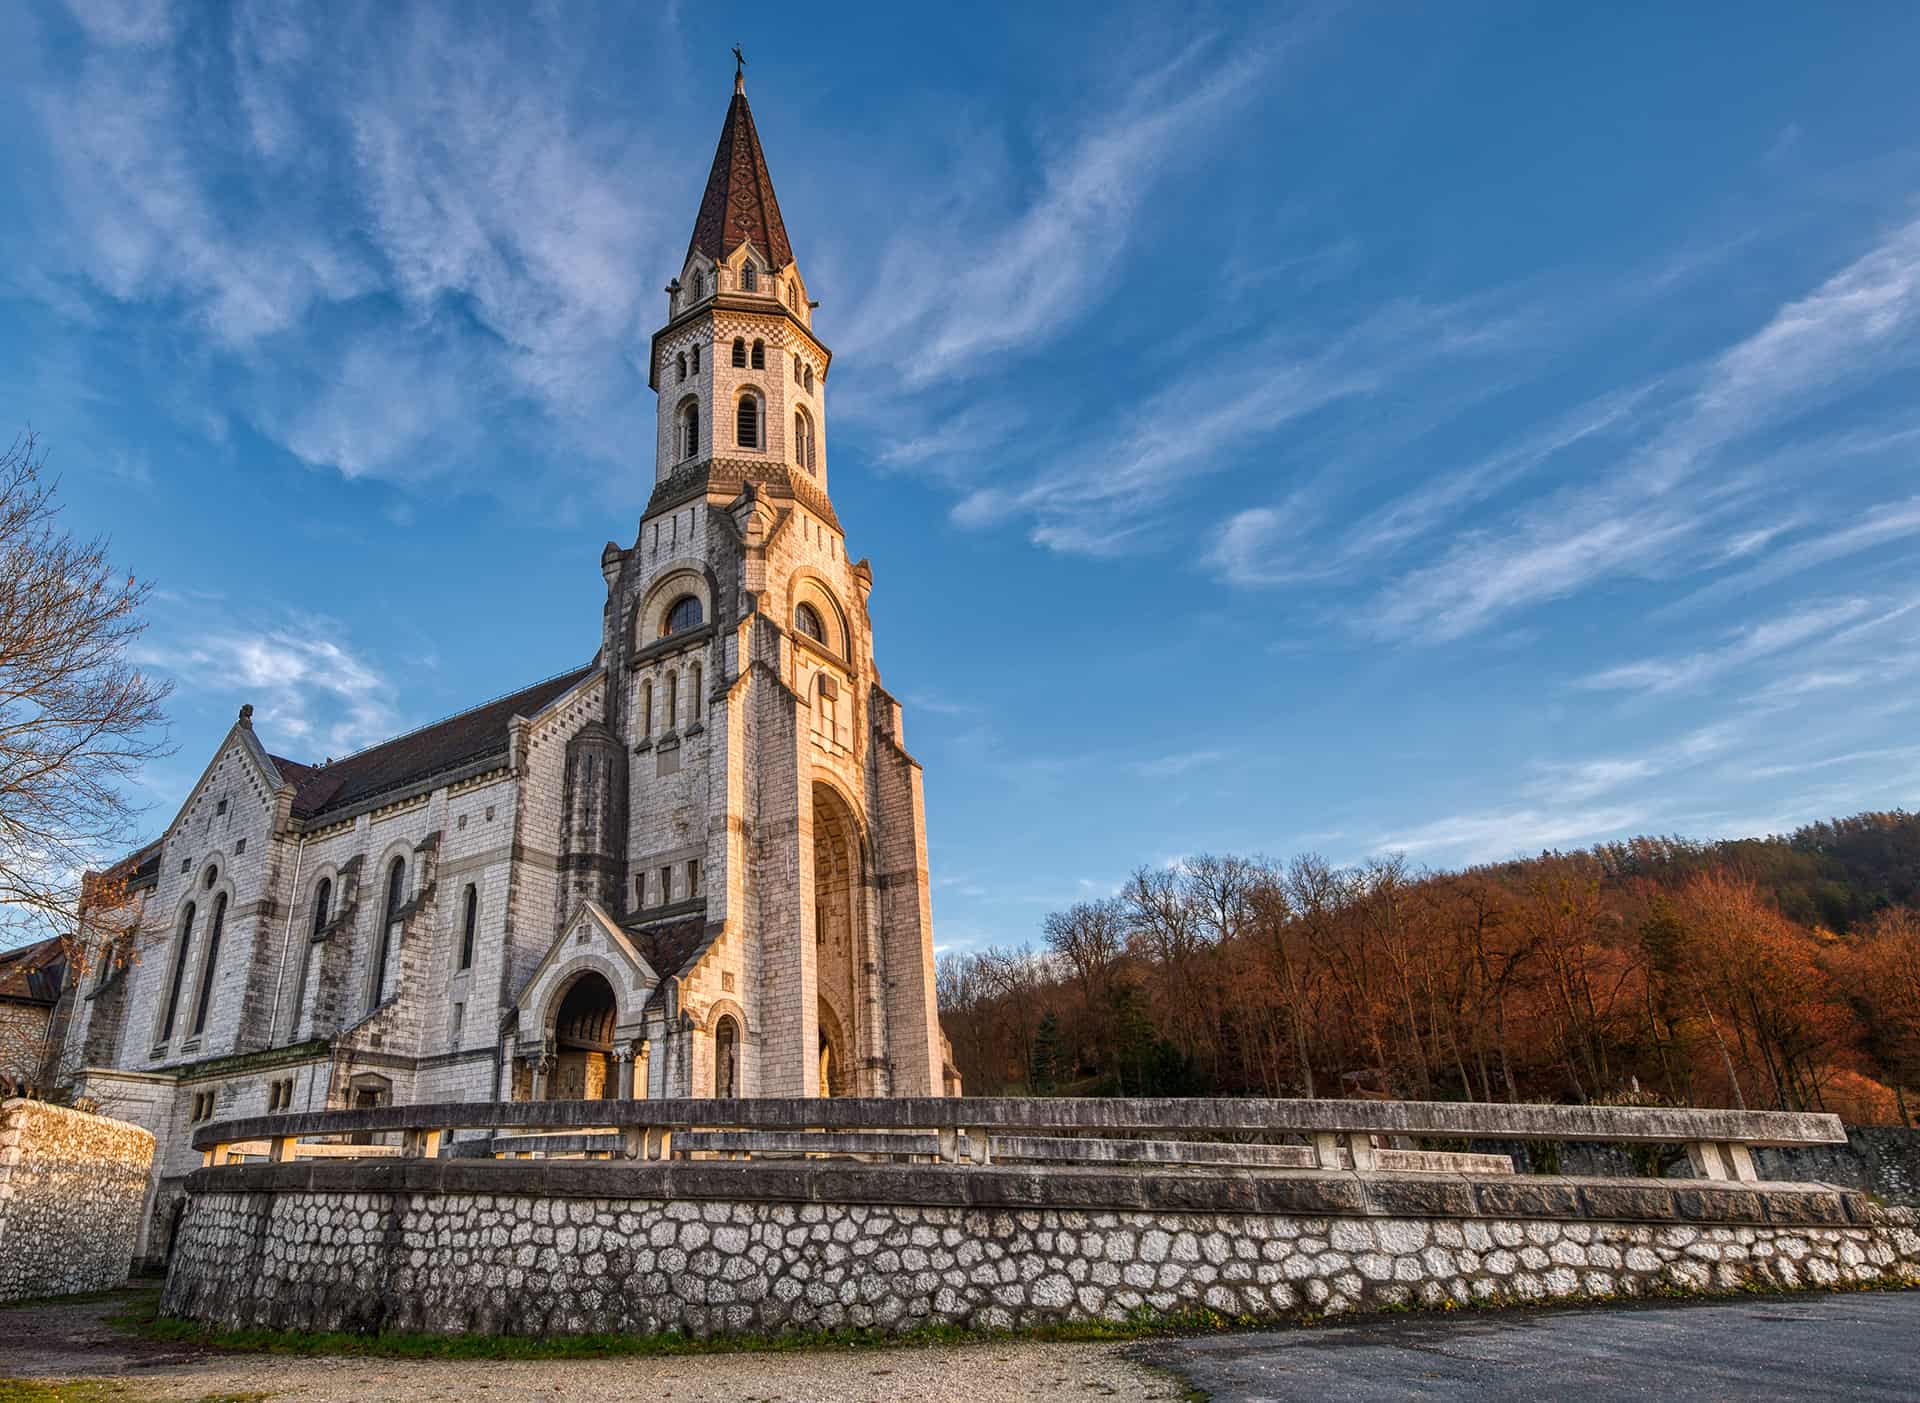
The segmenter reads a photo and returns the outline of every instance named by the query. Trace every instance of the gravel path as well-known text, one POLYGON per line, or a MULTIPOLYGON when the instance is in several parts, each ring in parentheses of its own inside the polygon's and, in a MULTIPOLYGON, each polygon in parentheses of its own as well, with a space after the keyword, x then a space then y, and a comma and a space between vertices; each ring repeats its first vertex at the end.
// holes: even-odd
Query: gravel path
POLYGON ((193 1400, 220 1394, 362 1403, 374 1400, 535 1400, 539 1403, 614 1403, 618 1400, 671 1400, 675 1403, 881 1403, 950 1399, 978 1403, 1034 1399, 1178 1400, 1187 1396, 1182 1385, 1127 1358, 1131 1346, 1026 1342, 812 1352, 510 1362, 404 1361, 235 1354, 155 1344, 127 1336, 104 1320, 125 1303, 110 1301, 0 1311, 0 1377, 81 1378, 126 1386, 128 1400, 193 1400))

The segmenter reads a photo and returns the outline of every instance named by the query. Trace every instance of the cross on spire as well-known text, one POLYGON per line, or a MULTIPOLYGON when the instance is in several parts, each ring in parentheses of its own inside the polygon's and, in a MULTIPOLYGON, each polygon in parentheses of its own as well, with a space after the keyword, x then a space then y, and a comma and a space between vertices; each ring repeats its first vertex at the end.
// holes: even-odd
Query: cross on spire
POLYGON ((743 72, 745 61, 741 46, 736 44, 731 50, 736 60, 736 92, 744 92, 744 76, 743 72))

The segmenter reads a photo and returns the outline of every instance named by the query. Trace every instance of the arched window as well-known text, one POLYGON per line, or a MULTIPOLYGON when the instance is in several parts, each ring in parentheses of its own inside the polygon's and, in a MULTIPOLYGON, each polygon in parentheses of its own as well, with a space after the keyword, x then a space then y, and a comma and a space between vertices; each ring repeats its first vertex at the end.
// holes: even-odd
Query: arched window
POLYGON ((683 462, 696 456, 699 450, 699 420, 697 403, 690 402, 682 409, 679 423, 680 457, 683 462))
POLYGON ((668 611, 661 630, 662 637, 686 632, 699 627, 703 621, 703 612, 701 602, 695 595, 685 595, 675 601, 668 611))
POLYGON ((794 423, 794 450, 796 464, 811 472, 815 470, 815 451, 814 436, 811 421, 804 410, 796 409, 794 423))
POLYGON ((216 899, 204 961, 195 1014, 191 1031, 196 1037, 204 1031, 209 1011, 217 970, 217 966, 228 896, 223 892, 216 899))
POLYGON ((473 962, 477 917, 477 887, 470 883, 465 890, 463 924, 458 969, 463 970, 469 969, 473 962))
POLYGON ((803 368, 801 359, 797 351, 793 357, 793 375, 796 382, 801 381, 803 368))
POLYGON ((805 368, 804 375, 804 388, 809 395, 814 391, 814 372, 810 365, 805 368))
POLYGON ((691 721, 698 722, 702 717, 702 693, 703 671, 700 664, 696 663, 691 666, 689 677, 689 711, 691 721))
POLYGON ((751 368, 758 369, 765 369, 765 346, 763 341, 757 339, 752 343, 751 354, 751 368))
MULTIPOLYGON (((692 283, 692 295, 695 300, 703 299, 706 294, 706 283, 704 270, 695 270, 692 283)), ((696 362, 695 369, 698 368, 696 362)))
POLYGON ((641 694, 641 728, 643 736, 651 737, 653 729, 653 685, 651 681, 642 683, 641 694))
POLYGON ((396 856, 390 864, 382 926, 378 940, 368 1000, 368 1008, 378 1007, 382 998, 389 959, 405 891, 405 858, 396 856))
POLYGON ((736 442, 739 447, 753 449, 762 448, 761 417, 761 405, 757 395, 749 392, 740 395, 736 412, 736 442))
POLYGON ((743 264, 741 275, 741 283, 743 290, 751 292, 757 290, 757 272, 751 261, 743 264))
POLYGON ((165 1043, 171 1039, 177 1017, 178 1004, 181 996, 188 952, 196 914, 196 905, 190 901, 182 912, 174 956, 174 967, 159 1041, 165 1043))
POLYGON ((796 280, 790 280, 787 286, 788 304, 794 312, 798 313, 800 309, 800 301, 799 286, 796 280))
POLYGON ((330 910, 332 890, 332 878, 324 878, 318 885, 315 898, 311 936, 317 939, 325 929, 331 914, 330 910))
POLYGON ((664 719, 666 730, 673 731, 677 725, 678 673, 668 671, 663 680, 664 702, 664 719))
POLYGON ((696 344, 690 348, 689 352, 691 372, 697 375, 701 368, 700 360, 701 354, 700 347, 696 344))
POLYGON ((738 1053, 739 1037, 737 1023, 730 1015, 723 1015, 717 1022, 714 1036, 715 1086, 714 1094, 718 1098, 733 1098, 739 1095, 738 1072, 738 1053))
POLYGON ((731 364, 737 368, 745 368, 747 364, 745 342, 743 338, 735 338, 732 344, 732 353, 731 364))
POLYGON ((817 610, 810 604, 802 603, 795 609, 795 627, 798 632, 825 646, 827 642, 823 622, 817 610))
POLYGON ((684 353, 680 353, 676 358, 677 370, 677 377, 679 381, 684 381, 687 374, 687 361, 684 353))

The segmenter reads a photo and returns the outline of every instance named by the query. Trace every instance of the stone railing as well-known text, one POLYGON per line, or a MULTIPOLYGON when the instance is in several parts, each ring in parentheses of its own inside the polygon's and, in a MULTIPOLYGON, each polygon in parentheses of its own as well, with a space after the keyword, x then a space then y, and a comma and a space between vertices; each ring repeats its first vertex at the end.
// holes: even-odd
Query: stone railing
POLYGON ((203 1125, 192 1139, 209 1167, 248 1161, 382 1157, 608 1158, 629 1160, 838 1158, 983 1166, 1000 1162, 1105 1166, 1193 1165, 1275 1171, 1400 1171, 1486 1174, 1512 1171, 1506 1157, 1415 1149, 1391 1143, 1424 1140, 1589 1141, 1683 1145, 1700 1179, 1756 1182, 1751 1148, 1844 1143, 1839 1118, 1826 1114, 1483 1103, 1260 1099, 772 1098, 425 1103, 367 1110, 308 1112, 246 1118, 203 1125), (394 1143, 342 1143, 379 1136, 394 1143))

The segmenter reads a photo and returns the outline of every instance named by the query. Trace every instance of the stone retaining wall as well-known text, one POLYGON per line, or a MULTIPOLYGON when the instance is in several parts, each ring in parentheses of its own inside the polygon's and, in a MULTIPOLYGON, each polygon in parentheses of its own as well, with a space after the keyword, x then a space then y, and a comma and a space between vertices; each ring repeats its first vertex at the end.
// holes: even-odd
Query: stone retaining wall
POLYGON ((137 1239, 155 1143, 152 1133, 128 1123, 29 1100, 0 1101, 0 1301, 97 1290, 119 1285, 126 1279, 137 1239))
POLYGON ((1804 1185, 1693 1191, 1653 1181, 1583 1185, 1575 1181, 1477 1182, 1446 1176, 1152 1174, 1151 1205, 1102 1206, 1120 1176, 1051 1171, 705 1164, 661 1166, 428 1161, 407 1165, 283 1165, 206 1170, 197 1175, 163 1302, 168 1312, 225 1326, 541 1334, 681 1330, 697 1335, 864 1327, 897 1332, 931 1324, 994 1328, 1205 1309, 1233 1317, 1342 1312, 1391 1305, 1647 1293, 1665 1286, 1727 1290, 1752 1282, 1802 1287, 1890 1279, 1920 1284, 1920 1235, 1911 1216, 1804 1185), (1265 1197, 1288 1211, 1245 1211, 1265 1197), (1498 1213, 1502 1201, 1533 1211, 1498 1213), (1451 1202, 1444 1216, 1420 1208, 1451 1202))

